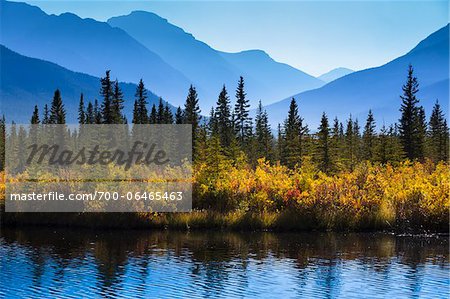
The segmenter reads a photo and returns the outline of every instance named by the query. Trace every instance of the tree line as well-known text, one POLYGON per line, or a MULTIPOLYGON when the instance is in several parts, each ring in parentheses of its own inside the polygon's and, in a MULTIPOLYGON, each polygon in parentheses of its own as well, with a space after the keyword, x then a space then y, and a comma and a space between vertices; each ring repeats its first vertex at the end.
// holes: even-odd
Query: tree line
MULTIPOLYGON (((256 166, 258 159, 264 158, 273 163, 280 163, 290 168, 301 167, 305 160, 312 161, 322 171, 329 174, 344 170, 353 170, 357 164, 363 161, 386 164, 399 162, 407 159, 422 161, 429 159, 435 162, 448 161, 449 129, 440 104, 437 100, 427 123, 425 112, 418 99, 419 83, 410 64, 405 84, 402 88, 399 122, 388 126, 384 125, 377 131, 375 117, 370 109, 363 126, 351 116, 342 123, 337 117, 330 121, 325 111, 322 115, 319 128, 313 134, 301 116, 296 99, 292 98, 285 121, 278 125, 275 137, 269 122, 268 114, 260 100, 253 120, 250 115, 250 105, 245 89, 244 78, 240 76, 235 93, 235 102, 233 106, 225 84, 220 92, 215 106, 211 109, 208 120, 202 121, 198 95, 195 87, 191 85, 183 108, 178 107, 174 116, 169 105, 160 98, 158 105, 154 104, 148 109, 148 95, 142 78, 136 88, 132 119, 133 124, 192 124, 193 161, 207 161, 213 165, 218 165, 225 160, 235 164, 243 163, 256 166)), ((78 119, 80 124, 127 124, 127 119, 124 113, 124 97, 117 80, 111 80, 110 71, 106 71, 105 77, 100 80, 100 91, 101 103, 88 101, 87 106, 82 93, 79 100, 78 119)), ((66 114, 60 91, 56 90, 50 106, 44 105, 42 117, 37 106, 34 107, 31 119, 31 124, 65 124, 66 114)), ((4 149, 4 134, 2 134, 0 144, 4 149)), ((5 125, 4 117, 0 122, 3 132, 5 125)))

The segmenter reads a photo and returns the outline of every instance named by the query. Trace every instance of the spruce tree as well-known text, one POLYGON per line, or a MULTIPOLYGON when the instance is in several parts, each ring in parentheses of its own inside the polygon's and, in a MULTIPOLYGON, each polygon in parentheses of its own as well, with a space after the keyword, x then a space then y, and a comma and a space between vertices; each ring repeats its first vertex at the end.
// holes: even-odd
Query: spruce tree
POLYGON ((196 134, 200 124, 201 116, 200 114, 201 112, 199 105, 199 101, 197 93, 195 88, 191 85, 189 89, 188 93, 184 107, 184 123, 192 125, 192 142, 194 147, 193 152, 194 158, 196 153, 196 134))
POLYGON ((153 103, 149 118, 149 123, 152 124, 157 124, 157 114, 156 105, 154 104, 153 103))
POLYGON ((102 122, 102 114, 99 107, 97 99, 95 99, 94 104, 94 117, 95 115, 94 123, 97 124, 101 124, 102 122))
POLYGON ((34 109, 31 119, 31 124, 34 125, 39 124, 40 122, 38 107, 36 104, 34 107, 34 109))
POLYGON ((120 124, 124 123, 125 118, 123 114, 124 103, 123 94, 121 90, 117 78, 114 84, 113 93, 111 107, 112 118, 112 122, 115 124, 120 124))
POLYGON ((345 159, 348 169, 353 170, 356 164, 357 158, 357 150, 355 142, 356 138, 355 137, 356 133, 354 127, 354 120, 353 122, 352 117, 350 114, 349 120, 348 118, 345 134, 345 159))
POLYGON ((184 119, 183 112, 181 109, 181 107, 178 107, 176 111, 175 118, 175 124, 182 124, 184 123, 184 119))
POLYGON ((57 89, 54 94, 50 110, 49 123, 52 124, 65 124, 66 118, 66 113, 59 89, 57 89))
POLYGON ((303 139, 307 132, 307 127, 303 125, 303 119, 299 116, 298 111, 298 107, 295 99, 292 98, 289 109, 288 116, 284 123, 284 136, 283 145, 282 162, 290 168, 294 168, 296 164, 301 165, 301 160, 304 154, 303 139))
POLYGON ((331 141, 330 154, 332 158, 337 167, 340 164, 343 157, 344 145, 344 139, 342 131, 341 133, 342 127, 342 123, 340 123, 337 117, 335 117, 333 122, 333 126, 331 134, 331 141))
POLYGON ((375 129, 376 127, 374 118, 373 114, 371 110, 369 110, 369 111, 364 129, 363 134, 363 159, 372 161, 374 157, 375 147, 376 134, 375 129))
POLYGON ((429 147, 430 157, 434 162, 443 161, 447 162, 449 157, 448 153, 449 139, 449 131, 445 117, 440 105, 438 101, 436 101, 431 114, 429 124, 428 139, 429 137, 429 147))
POLYGON ((407 80, 402 89, 404 94, 400 97, 402 101, 400 110, 401 114, 401 117, 399 121, 399 135, 402 146, 407 158, 412 160, 417 158, 421 151, 420 146, 421 141, 420 132, 419 109, 417 105, 419 102, 416 95, 419 90, 419 84, 416 77, 414 75, 413 67, 409 64, 407 80))
POLYGON ((214 107, 212 107, 210 111, 209 121, 208 123, 207 130, 210 136, 211 137, 215 135, 218 135, 218 127, 217 122, 216 115, 214 107))
POLYGON ((173 116, 172 112, 169 107, 167 103, 166 104, 164 108, 164 112, 163 123, 166 124, 173 124, 174 120, 173 121, 173 116))
POLYGON ((222 146, 226 149, 231 145, 232 139, 234 137, 232 124, 231 117, 231 113, 230 100, 227 93, 225 86, 223 86, 222 90, 219 95, 217 103, 217 106, 215 110, 215 119, 217 126, 219 139, 222 146))
POLYGON ((110 70, 107 70, 105 76, 106 77, 101 78, 101 85, 100 94, 102 98, 101 113, 102 123, 108 124, 112 124, 113 122, 112 102, 113 96, 113 89, 112 82, 110 78, 110 70))
POLYGON ((330 132, 328 119, 324 111, 321 119, 321 123, 318 129, 318 133, 317 134, 318 138, 317 143, 318 143, 316 155, 316 160, 319 168, 322 172, 327 173, 331 173, 332 169, 333 169, 331 156, 330 151, 330 132))
POLYGON ((88 124, 94 124, 95 122, 95 118, 94 107, 92 103, 92 102, 89 101, 86 110, 85 119, 85 123, 88 124))
POLYGON ((140 113, 139 109, 138 102, 137 100, 134 101, 133 110, 133 114, 132 123, 135 124, 140 124, 141 122, 139 116, 140 118, 140 113))
POLYGON ((383 124, 382 129, 381 127, 380 133, 377 139, 376 148, 374 156, 374 160, 383 164, 391 163, 395 163, 401 161, 403 157, 402 147, 400 142, 394 125, 392 125, 388 128, 383 124))
POLYGON ((46 103, 44 106, 44 110, 43 115, 42 124, 49 124, 50 119, 49 115, 49 111, 48 106, 46 103))
POLYGON ((135 120, 135 124, 147 124, 149 123, 147 106, 147 91, 145 87, 144 83, 142 79, 140 79, 139 83, 136 89, 135 98, 137 106, 136 109, 137 115, 135 120))
POLYGON ((249 109, 250 105, 248 99, 246 99, 246 94, 244 88, 244 80, 242 76, 240 76, 236 93, 236 102, 234 110, 234 125, 238 141, 241 148, 245 148, 251 136, 252 132, 252 128, 251 119, 249 116, 249 109))
POLYGON ((360 127, 358 119, 356 118, 353 125, 353 130, 354 136, 353 134, 354 139, 355 153, 356 163, 360 162, 362 159, 362 155, 363 157, 362 151, 361 132, 361 127, 360 127))
POLYGON ((163 124, 165 121, 165 112, 164 105, 162 99, 163 98, 159 98, 159 101, 157 113, 157 124, 163 124))
POLYGON ((256 158, 260 158, 264 157, 268 160, 273 160, 273 137, 268 119, 268 114, 263 108, 261 101, 259 101, 255 119, 255 130, 256 152, 256 158))
POLYGON ((79 124, 86 124, 86 114, 85 110, 84 101, 83 93, 81 93, 80 98, 78 112, 78 118, 79 124))
POLYGON ((277 127, 276 154, 276 160, 281 161, 279 162, 284 162, 284 142, 283 144, 284 138, 284 134, 282 130, 282 127, 280 123, 279 122, 277 127))

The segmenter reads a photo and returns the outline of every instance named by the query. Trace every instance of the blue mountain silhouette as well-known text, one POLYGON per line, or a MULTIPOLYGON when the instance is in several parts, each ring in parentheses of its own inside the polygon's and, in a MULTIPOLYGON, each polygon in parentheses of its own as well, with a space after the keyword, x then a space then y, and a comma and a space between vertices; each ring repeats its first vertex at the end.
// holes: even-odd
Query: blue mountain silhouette
MULTIPOLYGON (((0 89, 0 97, 2 100, 2 104, 0 113, 5 115, 6 119, 9 123, 14 120, 17 123, 29 123, 31 115, 35 104, 39 106, 41 114, 45 104, 50 104, 54 93, 55 89, 59 88, 61 92, 65 107, 67 111, 67 121, 70 123, 77 123, 77 110, 80 97, 80 93, 83 93, 86 106, 88 100, 93 102, 96 98, 100 100, 100 79, 86 74, 74 72, 66 69, 56 64, 38 59, 23 56, 5 47, 0 45, 1 84, 0 89)), ((128 118, 129 123, 131 120, 136 85, 129 83, 119 83, 124 95, 125 103, 125 107, 124 111, 128 118)), ((149 105, 159 102, 159 97, 148 91, 149 100, 148 98, 149 105)), ((175 107, 171 106, 173 112, 175 107)))
POLYGON ((191 81, 159 57, 119 28, 113 28, 104 22, 99 22, 92 19, 82 19, 72 13, 65 13, 58 16, 54 15, 48 15, 37 7, 26 4, 6 1, 1 1, 1 44, 22 55, 53 62, 70 70, 84 73, 98 77, 103 75, 106 70, 111 70, 112 77, 123 81, 137 83, 142 77, 149 89, 168 100, 181 103, 185 98, 191 81))
POLYGON ((170 65, 179 70, 194 82, 198 89, 204 111, 208 111, 215 102, 224 83, 232 95, 240 75, 245 77, 247 93, 252 105, 256 105, 259 98, 265 103, 270 103, 293 93, 319 87, 323 85, 322 81, 288 65, 276 62, 262 50, 254 50, 235 53, 226 53, 215 50, 205 43, 196 39, 190 34, 153 13, 141 11, 135 11, 128 15, 110 18, 107 22, 112 26, 121 28, 138 41, 165 60, 170 65))
POLYGON ((355 72, 331 82, 321 88, 296 94, 281 101, 266 107, 272 124, 282 123, 288 109, 290 100, 293 96, 299 103, 299 112, 305 119, 312 129, 316 129, 319 123, 321 114, 324 110, 331 119, 337 116, 340 120, 344 120, 351 114, 361 121, 365 120, 368 110, 372 109, 379 124, 385 123, 390 124, 398 120, 399 116, 399 109, 401 101, 399 97, 402 93, 402 86, 406 80, 408 65, 412 64, 420 85, 418 96, 428 115, 437 99, 440 102, 444 111, 448 111, 449 93, 449 24, 427 37, 408 53, 382 66, 355 72))

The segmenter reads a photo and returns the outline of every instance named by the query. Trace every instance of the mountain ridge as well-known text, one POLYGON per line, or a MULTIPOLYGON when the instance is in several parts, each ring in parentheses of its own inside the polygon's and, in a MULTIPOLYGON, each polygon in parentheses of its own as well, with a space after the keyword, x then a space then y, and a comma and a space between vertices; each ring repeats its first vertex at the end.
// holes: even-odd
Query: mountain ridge
POLYGON ((290 66, 277 62, 262 50, 248 50, 236 53, 228 53, 216 50, 204 42, 196 39, 192 34, 177 26, 172 24, 168 20, 150 12, 134 11, 127 15, 108 18, 108 23, 112 26, 121 28, 148 48, 159 55, 166 61, 184 74, 196 84, 200 98, 204 100, 202 105, 203 110, 209 110, 212 104, 214 104, 224 83, 230 92, 236 87, 239 76, 243 76, 246 82, 246 88, 252 105, 256 105, 259 98, 267 104, 279 98, 280 94, 288 95, 299 90, 306 90, 323 85, 322 81, 290 66), (261 72, 255 71, 255 67, 269 68, 270 72, 261 72))
MULTIPOLYGON (((17 123, 28 123, 33 109, 34 105, 38 105, 42 116, 42 110, 45 104, 50 105, 55 90, 60 89, 65 107, 67 112, 67 123, 77 123, 77 114, 80 96, 82 92, 84 96, 85 104, 89 101, 93 102, 97 98, 101 103, 100 94, 100 78, 86 74, 69 70, 54 63, 21 55, 0 44, 0 76, 2 83, 0 86, 0 98, 2 99, 1 114, 4 114, 8 122, 14 121, 17 123), (26 72, 20 71, 25 67, 29 69, 33 69, 33 72, 26 72), (20 84, 23 82, 27 82, 27 84, 20 84)), ((124 95, 124 112, 130 123, 131 121, 136 85, 131 83, 119 82, 124 95)), ((147 89, 148 95, 149 108, 154 104, 158 103, 159 97, 147 89)), ((176 107, 170 106, 173 112, 176 107)))
POLYGON ((418 96, 428 116, 437 98, 446 112, 448 110, 449 92, 442 82, 446 82, 449 77, 449 24, 430 34, 407 53, 380 66, 355 72, 333 81, 320 88, 295 94, 276 103, 266 106, 272 124, 282 123, 281 111, 286 111, 282 115, 286 114, 291 98, 296 98, 299 102, 299 112, 314 129, 318 126, 322 112, 326 112, 330 118, 338 117, 342 121, 351 114, 361 120, 365 120, 368 110, 372 109, 376 117, 383 117, 387 124, 396 122, 399 117, 399 113, 401 89, 406 79, 408 65, 412 63, 420 85, 418 96))
POLYGON ((138 42, 121 29, 112 27, 108 24, 91 19, 83 19, 72 13, 65 13, 58 15, 48 15, 39 8, 23 3, 10 2, 1 0, 1 14, 2 33, 0 42, 17 53, 27 56, 53 62, 68 69, 98 77, 102 75, 106 69, 111 69, 112 77, 120 78, 124 81, 136 83, 142 78, 153 91, 164 98, 181 104, 191 82, 186 76, 168 64, 157 55, 138 42))

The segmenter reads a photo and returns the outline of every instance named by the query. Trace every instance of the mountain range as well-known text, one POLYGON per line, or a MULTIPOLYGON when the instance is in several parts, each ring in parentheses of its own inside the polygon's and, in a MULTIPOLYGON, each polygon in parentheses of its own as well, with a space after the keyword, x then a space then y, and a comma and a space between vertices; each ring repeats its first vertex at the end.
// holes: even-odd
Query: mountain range
POLYGON ((296 92, 322 86, 324 82, 290 66, 276 62, 262 51, 247 51, 234 54, 217 51, 155 14, 144 12, 134 12, 129 15, 110 19, 107 23, 89 19, 83 19, 71 13, 64 13, 60 15, 48 15, 36 6, 1 0, 1 15, 2 29, 1 44, 20 54, 53 62, 68 69, 98 77, 104 74, 105 70, 110 69, 112 76, 122 81, 137 83, 142 77, 151 91, 176 105, 183 105, 190 83, 197 87, 205 111, 214 103, 223 85, 227 86, 232 95, 240 75, 246 78, 248 91, 255 105, 260 98, 268 104, 296 92))
MULTIPOLYGON (((82 92, 87 106, 87 101, 93 101, 99 98, 100 82, 99 78, 84 74, 71 71, 53 63, 34 58, 26 57, 14 52, 7 48, 0 45, 0 70, 1 86, 0 90, 1 106, 1 110, 6 116, 9 121, 14 121, 18 123, 29 123, 33 109, 35 104, 39 106, 41 113, 45 104, 50 105, 55 89, 60 89, 66 110, 68 111, 66 118, 69 123, 76 123, 80 95, 82 92)), ((124 112, 131 121, 134 94, 136 90, 136 85, 129 83, 119 83, 124 95, 125 103, 124 112)), ((155 94, 148 92, 148 98, 149 106, 158 103, 159 99, 155 94)), ((176 108, 172 106, 172 111, 176 108)))
POLYGON ((348 118, 350 114, 361 121, 365 120, 369 109, 372 109, 379 124, 383 123, 390 124, 398 120, 401 101, 402 87, 406 80, 409 63, 413 66, 415 75, 420 83, 418 95, 421 104, 429 115, 434 104, 438 99, 444 111, 448 111, 449 93, 449 25, 446 25, 426 38, 410 51, 404 55, 378 67, 355 72, 335 80, 318 89, 302 92, 266 107, 272 123, 276 124, 283 121, 292 98, 298 100, 300 113, 312 129, 316 129, 319 123, 322 112, 326 112, 330 118, 338 117, 341 121, 348 118))
POLYGON ((205 43, 198 40, 193 36, 177 26, 171 24, 166 20, 153 13, 142 11, 135 11, 128 15, 110 18, 107 24, 122 29, 146 47, 158 55, 165 61, 191 79, 199 89, 199 93, 208 110, 217 97, 224 83, 228 88, 230 93, 234 93, 239 75, 245 78, 247 92, 252 105, 256 105, 260 98, 264 103, 268 104, 297 92, 308 90, 322 86, 324 82, 288 65, 276 62, 268 54, 261 50, 253 50, 236 53, 226 53, 215 50, 205 43))
POLYGON ((449 29, 447 25, 426 38, 408 53, 381 66, 360 71, 338 68, 316 78, 286 64, 277 62, 262 50, 250 50, 237 53, 226 53, 215 49, 152 12, 135 11, 125 16, 114 17, 105 22, 81 18, 73 14, 49 15, 36 6, 0 0, 1 43, 1 76, 0 95, 2 99, 2 113, 18 122, 28 122, 33 106, 49 102, 56 88, 60 88, 70 115, 68 119, 75 122, 79 96, 82 91, 88 101, 99 97, 99 78, 110 68, 113 79, 118 78, 124 91, 126 102, 126 113, 130 118, 136 83, 143 78, 153 103, 161 96, 175 107, 183 105, 189 85, 193 84, 198 90, 203 114, 207 114, 216 101, 221 87, 225 84, 232 100, 239 76, 245 76, 247 96, 254 108, 259 99, 265 105, 273 128, 286 117, 290 100, 294 97, 299 103, 299 111, 312 130, 316 128, 323 110, 332 118, 336 116, 343 120, 351 114, 362 121, 371 107, 379 124, 396 122, 399 115, 401 88, 406 79, 408 64, 413 65, 420 84, 419 97, 428 114, 437 98, 446 112, 448 108, 449 92, 449 29))

